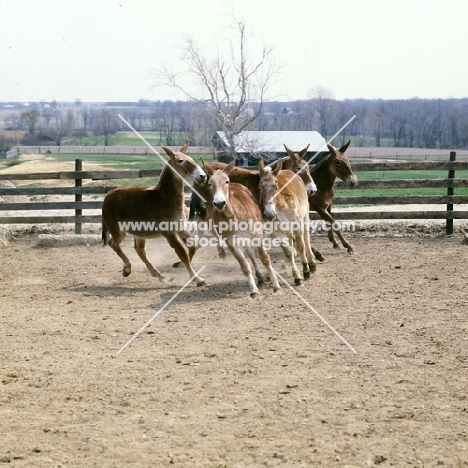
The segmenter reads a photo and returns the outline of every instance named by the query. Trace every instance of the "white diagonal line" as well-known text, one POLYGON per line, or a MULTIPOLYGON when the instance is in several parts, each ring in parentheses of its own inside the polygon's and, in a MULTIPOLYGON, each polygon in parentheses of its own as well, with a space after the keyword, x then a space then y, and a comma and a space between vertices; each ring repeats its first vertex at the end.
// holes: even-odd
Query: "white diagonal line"
POLYGON ((357 353, 354 347, 333 328, 330 324, 311 304, 292 287, 278 272, 274 270, 276 275, 299 297, 322 322, 342 341, 352 352, 357 353))
MULTIPOLYGON (((293 177, 284 185, 283 185, 279 191, 275 193, 275 195, 271 198, 269 202, 270 202, 276 198, 284 189, 286 187, 290 184, 295 177, 296 177, 304 170, 305 166, 303 166, 299 171, 295 173, 294 177, 293 177)), ((356 115, 355 115, 347 121, 328 141, 330 143, 356 118, 356 115)), ((307 165, 308 165, 310 161, 314 159, 317 154, 318 154, 323 151, 322 150, 327 148, 327 145, 325 143, 307 162, 306 160, 307 165)))
POLYGON ((198 276, 201 271, 207 267, 203 266, 199 271, 188 280, 176 294, 172 296, 172 298, 163 305, 153 316, 153 317, 144 324, 137 333, 135 333, 132 337, 117 353, 118 355, 150 324, 181 292, 185 289, 196 276, 198 276))
MULTIPOLYGON (((138 136, 157 156, 163 161, 164 165, 167 165, 167 162, 161 155, 135 128, 120 114, 118 114, 118 117, 138 136)), ((206 203, 206 201, 202 195, 196 190, 173 168, 169 165, 168 167, 181 179, 184 184, 188 186, 191 190, 199 196, 202 201, 206 203)))
MULTIPOLYGON (((356 117, 356 115, 352 115, 354 116, 348 120, 332 137, 328 140, 328 143, 330 143, 347 127, 356 117)), ((325 145, 321 147, 320 150, 315 153, 307 162, 308 164, 318 155, 322 150, 323 149, 327 148, 327 146, 325 145)))

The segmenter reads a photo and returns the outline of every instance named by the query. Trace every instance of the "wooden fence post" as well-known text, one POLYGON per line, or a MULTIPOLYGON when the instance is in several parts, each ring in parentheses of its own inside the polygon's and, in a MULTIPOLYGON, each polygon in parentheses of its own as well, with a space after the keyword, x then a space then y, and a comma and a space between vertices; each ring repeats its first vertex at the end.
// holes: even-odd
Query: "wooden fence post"
MULTIPOLYGON (((75 218, 75 234, 82 234, 82 226, 81 221, 77 221, 75 218)), ((75 171, 82 171, 82 160, 80 159, 75 159, 75 171)), ((81 202, 82 200, 82 194, 75 193, 75 202, 81 202)), ((82 179, 75 179, 75 187, 82 187, 82 179)), ((75 217, 82 216, 82 209, 75 209, 75 217)))
MULTIPOLYGON (((455 170, 449 168, 448 175, 448 179, 452 181, 449 185, 447 189, 447 196, 453 196, 454 194, 453 180, 455 177, 455 170)), ((446 218, 446 235, 453 235, 453 218, 446 218)), ((450 155, 450 162, 454 162, 456 159, 456 152, 451 150, 450 155)), ((453 203, 447 203, 447 212, 453 213, 453 203)))

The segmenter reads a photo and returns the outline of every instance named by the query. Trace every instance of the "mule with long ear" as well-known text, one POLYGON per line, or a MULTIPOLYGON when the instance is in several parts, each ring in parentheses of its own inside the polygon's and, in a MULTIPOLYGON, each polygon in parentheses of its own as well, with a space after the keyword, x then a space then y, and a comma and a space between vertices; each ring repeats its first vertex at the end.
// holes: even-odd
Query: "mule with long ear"
POLYGON ((316 211, 322 219, 328 222, 334 229, 328 229, 328 237, 334 248, 339 248, 339 244, 335 240, 334 233, 335 231, 342 244, 347 250, 349 254, 354 254, 354 247, 346 240, 341 230, 335 228, 335 220, 331 214, 332 208, 332 202, 335 191, 333 187, 336 179, 339 178, 351 188, 357 186, 358 180, 352 170, 349 158, 344 154, 350 144, 350 139, 347 143, 338 149, 327 143, 330 154, 320 161, 316 166, 311 169, 311 174, 315 181, 317 186, 317 191, 309 196, 309 201, 310 209, 316 211))
POLYGON ((293 277, 296 285, 300 285, 304 282, 295 262, 295 248, 301 259, 303 266, 303 274, 305 279, 310 279, 310 273, 316 270, 315 258, 311 249, 308 229, 309 215, 309 204, 306 190, 302 180, 289 170, 281 170, 282 164, 281 159, 273 171, 269 166, 265 167, 262 157, 258 164, 260 179, 259 185, 262 211, 267 220, 273 220, 271 236, 280 238, 282 251, 291 265, 293 277))
POLYGON ((274 170, 276 166, 281 160, 283 170, 289 170, 299 175, 303 182, 309 195, 315 192, 317 188, 309 169, 308 165, 304 158, 310 145, 308 145, 297 154, 284 144, 284 147, 288 155, 268 165, 274 170))
POLYGON ((206 285, 205 281, 195 272, 191 264, 191 260, 195 251, 195 247, 187 247, 187 240, 190 236, 189 232, 184 229, 183 222, 186 218, 183 184, 183 179, 193 179, 200 183, 206 180, 206 175, 202 168, 189 156, 185 154, 188 147, 188 140, 180 150, 175 152, 167 146, 161 145, 169 158, 162 171, 159 181, 155 187, 119 187, 108 192, 102 206, 102 233, 103 245, 108 244, 124 262, 123 277, 131 274, 131 264, 128 258, 121 249, 121 244, 128 233, 134 236, 134 247, 138 255, 152 275, 162 280, 163 276, 152 264, 147 258, 145 248, 146 240, 163 236, 174 250, 183 264, 199 286, 206 285))
POLYGON ((263 238, 262 234, 263 220, 261 211, 250 192, 245 186, 235 183, 230 183, 229 176, 235 164, 234 160, 222 169, 215 169, 209 164, 205 163, 203 167, 209 178, 207 185, 208 190, 207 205, 211 205, 211 216, 221 238, 225 239, 227 246, 240 265, 242 271, 247 278, 250 288, 250 298, 258 298, 259 292, 250 266, 245 256, 243 245, 239 245, 242 238, 242 244, 250 243, 256 247, 261 261, 268 271, 275 293, 280 287, 269 256, 263 245, 263 238), (245 225, 243 229, 239 229, 243 223, 245 225))
MULTIPOLYGON (((310 171, 309 166, 305 158, 310 144, 300 151, 297 154, 284 144, 285 149, 288 155, 268 165, 273 169, 275 168, 277 163, 278 164, 281 160, 283 169, 288 169, 300 176, 306 188, 308 196, 310 196, 316 192, 317 188, 313 177, 310 171)), ((310 247, 316 259, 320 261, 325 261, 325 257, 318 250, 313 247, 310 247)))

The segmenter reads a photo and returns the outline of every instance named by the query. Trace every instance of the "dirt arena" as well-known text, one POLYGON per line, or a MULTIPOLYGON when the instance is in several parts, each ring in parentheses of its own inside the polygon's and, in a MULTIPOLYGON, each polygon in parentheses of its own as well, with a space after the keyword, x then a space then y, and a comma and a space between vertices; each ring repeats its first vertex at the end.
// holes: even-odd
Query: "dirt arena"
MULTIPOLYGON (((354 354, 285 284, 278 295, 265 288, 257 302, 249 299, 247 284, 232 256, 220 261, 214 248, 198 252, 194 268, 206 267, 202 274, 211 286, 202 289, 190 284, 130 345, 116 354, 188 280, 187 271, 170 268, 176 257, 162 239, 148 243, 149 256, 168 277, 164 284, 151 277, 134 253, 130 239, 124 244, 133 262, 132 276, 121 277, 121 262, 112 250, 98 245, 54 248, 37 248, 37 234, 17 236, 0 250, 0 382, 0 461, 13 467, 295 467, 432 466, 468 467, 468 246, 461 243, 462 235, 397 236, 390 232, 367 235, 357 232, 351 236, 357 254, 350 256, 343 250, 333 250, 323 235, 313 243, 327 258, 309 282, 296 290, 357 350, 354 354)), ((279 273, 291 282, 291 272, 277 251, 271 254, 279 273)))

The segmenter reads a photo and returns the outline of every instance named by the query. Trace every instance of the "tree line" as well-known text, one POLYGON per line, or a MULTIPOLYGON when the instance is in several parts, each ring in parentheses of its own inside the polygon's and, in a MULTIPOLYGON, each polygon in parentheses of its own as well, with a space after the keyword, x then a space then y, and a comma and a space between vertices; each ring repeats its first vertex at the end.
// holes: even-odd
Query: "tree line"
MULTIPOLYGON (((373 100, 364 99, 336 100, 318 91, 312 99, 287 102, 249 102, 242 110, 242 115, 236 117, 249 121, 246 130, 274 131, 319 131, 326 139, 330 137, 353 116, 357 117, 342 131, 335 141, 340 144, 351 138, 354 146, 383 146, 457 149, 468 148, 468 99, 437 99, 373 100)), ((3 137, 0 142, 2 147, 18 144, 30 145, 49 144, 61 145, 73 138, 75 144, 92 135, 103 137, 105 146, 109 144, 111 136, 120 131, 128 131, 127 125, 118 118, 119 112, 138 131, 158 132, 160 140, 169 145, 177 144, 188 139, 192 145, 209 146, 215 132, 223 129, 218 120, 214 119, 211 106, 194 101, 150 101, 142 100, 137 103, 121 103, 117 102, 89 105, 79 102, 67 104, 37 104, 21 111, 3 112, 3 125, 6 130, 26 132, 19 141, 14 142, 3 137)), ((229 119, 229 109, 224 109, 225 114, 229 119)))

